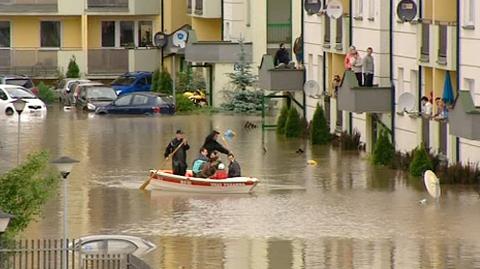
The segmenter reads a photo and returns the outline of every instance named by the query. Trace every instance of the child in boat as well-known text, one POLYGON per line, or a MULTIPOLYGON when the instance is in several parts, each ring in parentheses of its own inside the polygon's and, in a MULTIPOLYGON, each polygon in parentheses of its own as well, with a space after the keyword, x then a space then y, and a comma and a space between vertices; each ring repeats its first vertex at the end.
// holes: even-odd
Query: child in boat
POLYGON ((208 153, 207 149, 203 147, 202 147, 199 152, 200 153, 198 157, 194 161, 192 165, 192 172, 194 177, 199 177, 203 167, 209 160, 208 156, 207 158, 208 153))
POLYGON ((228 176, 225 165, 223 163, 219 163, 217 166, 217 168, 216 173, 210 178, 213 179, 224 179, 228 178, 228 176))
POLYGON ((239 164, 236 160, 234 155, 231 152, 228 156, 228 158, 230 162, 228 166, 228 178, 239 177, 241 177, 241 169, 239 164))

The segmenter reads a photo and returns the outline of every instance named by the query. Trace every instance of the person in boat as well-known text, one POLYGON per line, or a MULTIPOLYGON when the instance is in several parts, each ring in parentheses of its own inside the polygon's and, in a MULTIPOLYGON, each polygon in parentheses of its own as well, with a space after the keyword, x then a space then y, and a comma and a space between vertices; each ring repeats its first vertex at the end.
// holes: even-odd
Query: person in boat
POLYGON ((206 137, 203 147, 206 148, 209 153, 214 152, 212 151, 217 151, 224 154, 228 154, 231 152, 227 149, 217 141, 220 133, 218 131, 214 130, 213 132, 206 137))
POLYGON ((183 176, 185 176, 187 168, 186 157, 187 159, 187 152, 190 148, 182 130, 177 130, 175 137, 167 146, 164 155, 167 159, 178 147, 178 150, 173 154, 172 161, 172 166, 173 174, 183 176))
POLYGON ((231 153, 228 155, 228 159, 230 162, 228 166, 228 178, 239 177, 241 177, 241 169, 239 164, 236 160, 234 155, 231 153))
POLYGON ((220 162, 216 167, 216 171, 214 175, 210 178, 215 179, 226 179, 228 178, 228 174, 226 170, 225 164, 224 164, 220 162))
POLYGON ((202 147, 200 150, 200 153, 198 157, 194 161, 192 165, 192 172, 194 177, 199 177, 203 167, 209 160, 208 156, 208 152, 207 149, 202 147))
POLYGON ((210 155, 211 156, 208 162, 204 164, 200 173, 200 178, 209 178, 213 176, 214 176, 217 170, 218 160, 218 156, 215 155, 213 151, 210 155))

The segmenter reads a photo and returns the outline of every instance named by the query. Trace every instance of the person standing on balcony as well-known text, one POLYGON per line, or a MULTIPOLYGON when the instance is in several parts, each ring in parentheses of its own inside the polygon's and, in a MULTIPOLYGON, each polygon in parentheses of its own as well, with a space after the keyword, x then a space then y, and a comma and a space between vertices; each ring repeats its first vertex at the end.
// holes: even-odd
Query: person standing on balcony
POLYGON ((367 55, 364 57, 363 62, 363 68, 364 82, 364 86, 370 87, 373 86, 374 70, 374 60, 372 54, 373 50, 371 47, 367 48, 367 55))
POLYGON ((424 96, 421 99, 421 114, 426 118, 430 118, 432 115, 432 108, 433 106, 428 97, 424 96))
POLYGON ((284 43, 281 43, 279 48, 276 53, 274 59, 274 65, 277 66, 281 64, 288 65, 290 62, 290 57, 289 53, 285 47, 284 43))
POLYGON ((355 55, 356 51, 356 50, 355 46, 351 46, 349 49, 349 51, 346 55, 344 59, 344 67, 346 71, 348 70, 352 70, 352 66, 353 56, 355 55))
POLYGON ((303 40, 302 36, 301 36, 297 38, 294 43, 294 47, 293 50, 296 56, 296 58, 298 66, 299 69, 303 69, 303 54, 304 56, 303 47, 303 40))
POLYGON ((353 59, 351 63, 352 67, 351 67, 353 72, 354 72, 357 79, 358 83, 359 86, 363 86, 363 82, 362 65, 362 59, 358 52, 359 51, 355 51, 352 58, 353 59))

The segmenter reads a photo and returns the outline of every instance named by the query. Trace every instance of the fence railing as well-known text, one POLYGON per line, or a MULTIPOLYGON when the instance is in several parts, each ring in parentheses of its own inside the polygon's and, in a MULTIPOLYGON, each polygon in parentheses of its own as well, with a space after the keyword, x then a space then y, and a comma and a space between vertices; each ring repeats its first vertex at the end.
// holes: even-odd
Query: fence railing
POLYGON ((58 64, 58 51, 56 50, 23 49, 2 49, 0 52, 0 74, 22 74, 35 77, 42 76, 51 76, 57 74, 58 64))
POLYGON ((57 0, 0 0, 0 11, 5 12, 43 12, 41 11, 49 12, 57 10, 57 0))
POLYGON ((19 240, 6 243, 0 243, 0 268, 11 269, 151 269, 147 264, 135 256, 128 254, 86 254, 82 253, 78 240, 48 239, 42 240, 19 240), (66 267, 63 266, 64 258, 66 261, 66 267), (65 249, 65 242, 67 247, 65 249))
POLYGON ((287 44, 292 42, 292 36, 291 23, 286 22, 288 23, 268 23, 267 26, 267 42, 270 43, 287 43, 287 44))
POLYGON ((88 0, 88 8, 104 8, 109 7, 124 8, 128 8, 128 0, 88 0))
POLYGON ((129 68, 129 53, 127 49, 89 49, 88 52, 88 72, 91 74, 116 74, 128 72, 129 68))

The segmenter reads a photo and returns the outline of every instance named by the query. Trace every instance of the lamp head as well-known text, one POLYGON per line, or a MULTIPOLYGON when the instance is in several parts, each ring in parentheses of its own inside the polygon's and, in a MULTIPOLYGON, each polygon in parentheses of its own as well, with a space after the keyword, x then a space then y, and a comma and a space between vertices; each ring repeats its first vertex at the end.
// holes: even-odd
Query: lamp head
POLYGON ((20 98, 18 98, 11 102, 13 104, 14 108, 18 114, 21 114, 23 111, 27 102, 20 98))
POLYGON ((0 233, 1 233, 5 232, 6 228, 7 228, 10 221, 14 216, 10 214, 8 214, 0 210, 0 233))
POLYGON ((75 164, 79 162, 79 161, 66 156, 63 156, 51 162, 52 164, 56 166, 56 167, 60 172, 63 178, 66 179, 70 173, 74 165, 75 164))

